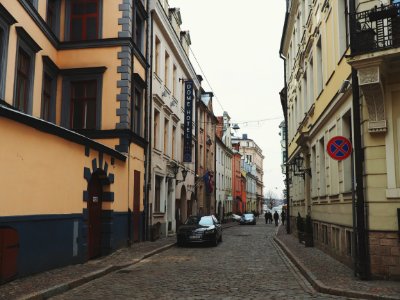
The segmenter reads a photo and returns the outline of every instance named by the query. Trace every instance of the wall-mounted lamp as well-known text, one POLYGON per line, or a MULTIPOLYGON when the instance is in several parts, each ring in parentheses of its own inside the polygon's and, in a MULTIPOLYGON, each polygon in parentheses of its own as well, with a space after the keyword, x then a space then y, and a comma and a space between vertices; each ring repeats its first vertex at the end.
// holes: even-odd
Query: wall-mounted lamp
POLYGON ((305 177, 305 174, 308 174, 311 178, 311 168, 303 168, 304 159, 302 156, 298 155, 294 160, 293 164, 294 168, 293 167, 294 175, 297 176, 302 176, 304 180, 305 177))

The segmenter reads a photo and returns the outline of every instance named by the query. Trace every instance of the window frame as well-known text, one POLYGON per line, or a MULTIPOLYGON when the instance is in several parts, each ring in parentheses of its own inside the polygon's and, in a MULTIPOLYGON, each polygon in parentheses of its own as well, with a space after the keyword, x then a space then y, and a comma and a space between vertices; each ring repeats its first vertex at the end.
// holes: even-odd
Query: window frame
POLYGON ((144 121, 145 109, 144 111, 145 104, 145 100, 144 98, 146 86, 146 82, 142 79, 138 73, 134 73, 133 76, 132 92, 131 101, 131 122, 130 127, 132 132, 133 132, 141 137, 144 137, 144 130, 145 126, 144 121), (140 100, 138 103, 136 95, 140 93, 140 100), (137 118, 137 113, 138 111, 139 118, 137 118), (140 109, 135 109, 138 107, 140 109))
POLYGON ((0 44, 0 99, 4 99, 5 95, 6 76, 7 74, 8 50, 9 36, 10 26, 16 23, 16 20, 9 13, 4 6, 0 4, 0 31, 2 31, 2 34, 0 34, 0 38, 2 41, 0 44))
MULTIPOLYGON (((71 27, 72 23, 71 20, 72 16, 71 7, 71 3, 77 0, 66 0, 65 9, 65 30, 64 28, 65 34, 64 34, 66 42, 67 41, 71 41, 76 42, 82 41, 86 41, 89 39, 71 40, 71 27)), ((97 35, 96 39, 100 39, 102 38, 103 16, 103 0, 84 0, 85 2, 88 1, 98 1, 98 14, 97 31, 97 35)))
POLYGON ((20 57, 20 51, 24 52, 28 55, 30 59, 29 66, 28 82, 26 111, 22 112, 32 115, 33 105, 33 98, 35 66, 36 54, 41 48, 36 43, 23 28, 18 26, 17 28, 16 26, 17 36, 16 56, 15 61, 14 86, 13 95, 13 106, 16 107, 17 98, 18 70, 18 64, 20 57))
POLYGON ((58 38, 60 34, 60 18, 61 8, 60 3, 62 2, 55 0, 47 0, 46 7, 46 23, 52 31, 58 38), (55 2, 54 13, 54 24, 49 24, 48 22, 49 14, 49 3, 50 1, 54 1, 55 2))
POLYGON ((62 89, 62 104, 61 121, 61 125, 67 128, 72 129, 70 120, 71 120, 71 82, 88 81, 95 80, 97 81, 96 98, 96 123, 95 130, 101 130, 102 104, 103 75, 106 69, 105 67, 99 67, 95 68, 80 69, 82 68, 61 70, 61 75, 63 76, 62 89))
POLYGON ((58 74, 59 70, 52 60, 46 56, 42 56, 43 64, 43 68, 42 87, 42 91, 41 114, 41 118, 50 122, 55 123, 56 121, 56 104, 57 86, 58 74), (44 118, 43 113, 44 99, 45 77, 46 75, 52 79, 50 90, 49 116, 49 119, 44 118))

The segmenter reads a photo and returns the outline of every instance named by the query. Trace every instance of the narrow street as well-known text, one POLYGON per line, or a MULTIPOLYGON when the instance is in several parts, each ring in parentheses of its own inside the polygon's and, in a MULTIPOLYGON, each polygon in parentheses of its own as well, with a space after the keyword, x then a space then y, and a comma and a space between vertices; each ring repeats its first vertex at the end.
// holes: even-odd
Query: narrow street
POLYGON ((317 293, 299 273, 274 242, 273 238, 276 228, 273 224, 265 225, 264 220, 260 218, 257 225, 236 226, 223 231, 223 242, 216 247, 204 246, 175 247, 145 260, 140 263, 118 271, 79 287, 51 299, 268 299, 347 299, 345 298, 317 293))

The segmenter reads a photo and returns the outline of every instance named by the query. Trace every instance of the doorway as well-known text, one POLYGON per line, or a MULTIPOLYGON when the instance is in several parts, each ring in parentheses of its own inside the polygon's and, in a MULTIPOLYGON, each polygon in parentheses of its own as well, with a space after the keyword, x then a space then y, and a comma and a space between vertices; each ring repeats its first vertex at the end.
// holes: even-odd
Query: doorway
POLYGON ((89 198, 87 203, 88 215, 88 258, 91 259, 101 256, 101 224, 102 202, 102 194, 103 194, 101 181, 100 181, 98 173, 94 173, 91 178, 88 185, 89 198))

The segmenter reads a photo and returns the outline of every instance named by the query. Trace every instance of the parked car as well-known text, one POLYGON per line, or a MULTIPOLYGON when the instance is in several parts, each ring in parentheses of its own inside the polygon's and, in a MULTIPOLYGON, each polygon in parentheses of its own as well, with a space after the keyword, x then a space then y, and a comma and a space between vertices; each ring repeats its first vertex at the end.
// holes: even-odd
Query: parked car
POLYGON ((240 225, 250 224, 255 225, 256 225, 256 218, 254 214, 252 213, 246 213, 245 215, 244 213, 240 221, 240 225))
POLYGON ((183 246, 187 244, 194 243, 209 243, 216 247, 222 240, 222 227, 221 225, 214 215, 200 216, 190 216, 179 228, 177 232, 177 242, 178 246, 183 246))
POLYGON ((231 217, 233 221, 235 221, 240 222, 241 218, 241 216, 234 214, 232 214, 231 217))

